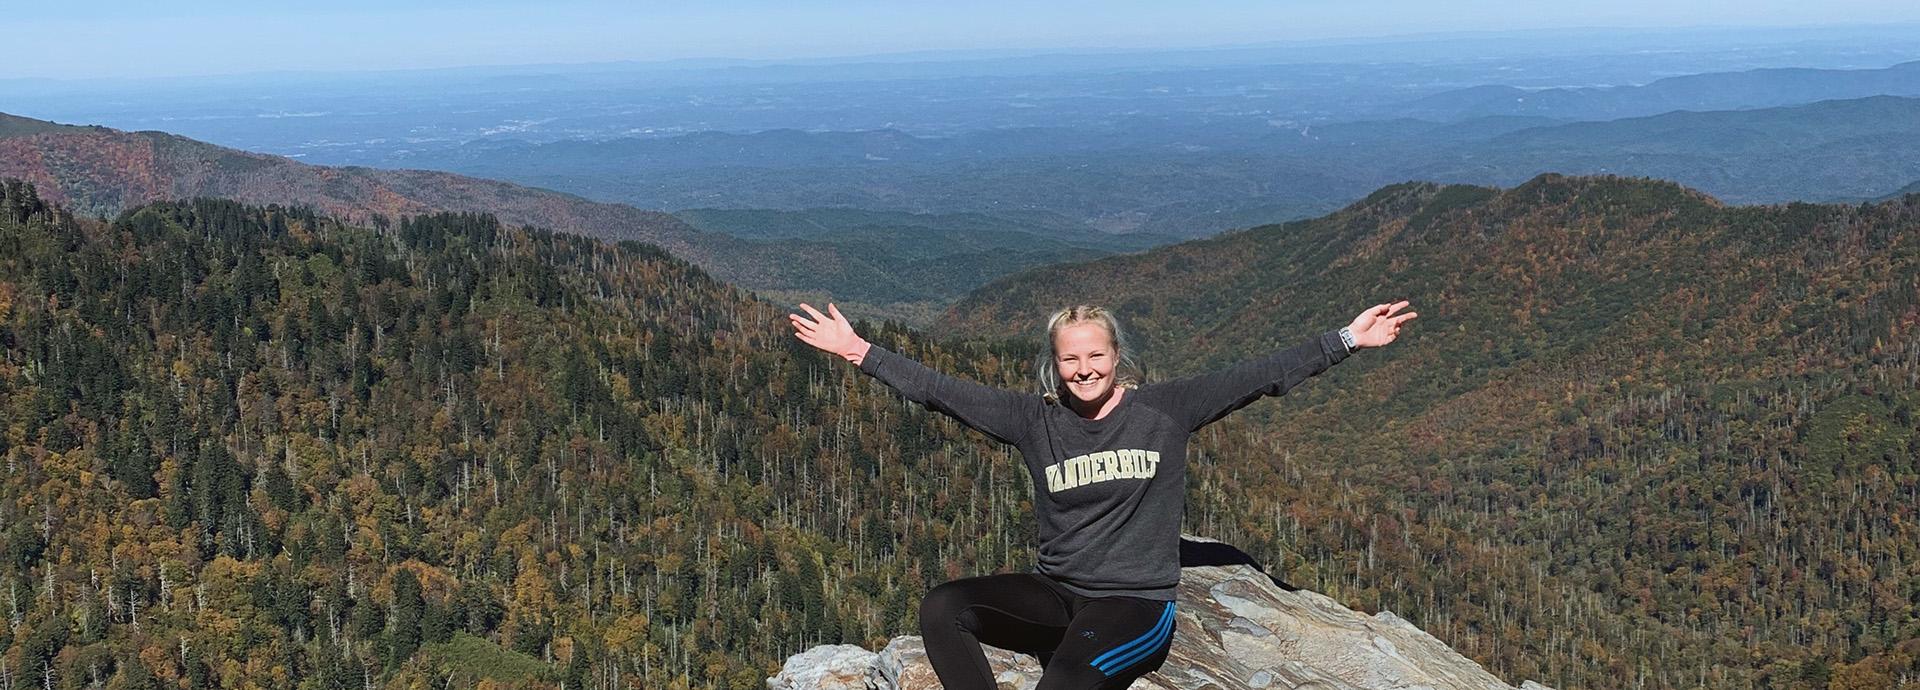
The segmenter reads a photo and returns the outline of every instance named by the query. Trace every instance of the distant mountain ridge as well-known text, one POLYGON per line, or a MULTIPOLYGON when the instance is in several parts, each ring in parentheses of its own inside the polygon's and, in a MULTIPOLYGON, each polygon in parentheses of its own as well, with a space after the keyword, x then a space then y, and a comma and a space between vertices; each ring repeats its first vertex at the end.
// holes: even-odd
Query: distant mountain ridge
POLYGON ((1408 178, 1511 186, 1545 172, 1579 175, 1625 175, 1672 180, 1733 203, 1766 203, 1876 197, 1905 182, 1920 178, 1920 98, 1877 96, 1768 109, 1670 113, 1602 122, 1582 122, 1512 131, 1478 142, 1457 145, 1403 169, 1408 178))
MULTIPOLYGON (((1264 351, 1277 324, 1306 323, 1337 327, 1376 282, 1386 291, 1374 299, 1426 297, 1421 324, 1429 330, 1446 310, 1436 298, 1472 314, 1487 314, 1489 301, 1530 314, 1523 319, 1494 321, 1515 337, 1546 345, 1589 341, 1563 329, 1579 322, 1590 336, 1649 338, 1699 348, 1696 339, 1677 332, 1619 330, 1579 313, 1582 306, 1615 316, 1628 317, 1627 302, 1601 304, 1576 294, 1607 286, 1647 299, 1686 285, 1704 290, 1703 280, 1727 280, 1719 265, 1747 265, 1777 251, 1833 239, 1803 236, 1813 215, 1843 219, 1853 207, 1841 205, 1729 206, 1708 195, 1670 182, 1633 178, 1545 174, 1509 189, 1413 182, 1386 187, 1342 210, 1321 218, 1252 228, 1142 252, 1016 274, 991 282, 950 308, 934 328, 985 337, 1021 336, 1050 308, 1089 300, 1109 304, 1139 324, 1134 330, 1146 353, 1194 363, 1216 362, 1264 351), (1560 254, 1524 259, 1507 249, 1528 242, 1534 255, 1558 245, 1560 254), (1461 296, 1467 284, 1515 290, 1483 294, 1478 302, 1461 296), (1698 253, 1716 251, 1710 265, 1698 253)), ((1913 229, 1900 226, 1877 239, 1898 245, 1913 229)), ((1877 257, 1904 271, 1910 256, 1877 257)), ((1901 209, 1899 199, 1883 203, 1901 209)))
POLYGON ((1885 201, 1904 197, 1909 195, 1920 194, 1920 179, 1892 193, 1876 199, 1878 201, 1885 201))
POLYGON ((1920 60, 1877 69, 1772 68, 1668 77, 1642 85, 1626 86, 1531 89, 1497 85, 1478 86, 1433 95, 1414 100, 1396 113, 1411 117, 1447 120, 1492 116, 1531 116, 1585 120, 1602 120, 1653 115, 1680 110, 1706 111, 1764 108, 1883 95, 1920 96, 1920 60))
POLYGON ((435 171, 313 166, 281 157, 239 151, 160 132, 124 132, 102 127, 78 127, 6 115, 0 121, 0 176, 15 177, 34 183, 48 200, 88 213, 109 214, 154 201, 195 197, 217 197, 257 204, 301 205, 350 220, 365 221, 378 214, 397 220, 398 216, 446 211, 487 211, 509 224, 533 224, 597 237, 648 241, 685 255, 700 255, 694 230, 666 213, 591 201, 572 195, 435 171))
POLYGON ((104 127, 67 125, 13 115, 0 112, 0 138, 31 135, 50 132, 55 133, 69 132, 74 133, 111 131, 104 127))
POLYGON ((968 213, 926 214, 839 207, 825 207, 795 210, 702 208, 677 211, 673 215, 697 228, 752 240, 819 238, 847 235, 871 235, 893 239, 893 230, 918 230, 913 239, 924 241, 948 240, 983 248, 1002 246, 1018 238, 1026 249, 1063 247, 1100 248, 1100 253, 1146 249, 1178 241, 1177 237, 1144 233, 1113 234, 1096 231, 1080 223, 1051 214, 1004 214, 968 213))
MULTIPOLYGON (((561 189, 598 199, 659 208, 803 209, 828 206, 935 214, 974 212, 1050 214, 1109 232, 1146 232, 1188 237, 1327 213, 1380 187, 1405 179, 1511 186, 1542 173, 1633 175, 1674 180, 1736 204, 1875 198, 1920 175, 1920 97, 1873 95, 1755 109, 1688 111, 1580 122, 1531 114, 1495 114, 1448 121, 1409 119, 1333 123, 1275 122, 1249 127, 1134 129, 1116 132, 1031 128, 975 132, 953 137, 912 136, 898 131, 709 133, 664 138, 562 143, 483 142, 405 162, 561 189)), ((1904 66, 1888 74, 1920 73, 1920 67, 1904 66)))
POLYGON ((585 199, 576 195, 445 172, 320 166, 217 146, 161 132, 124 132, 107 128, 66 125, 0 114, 0 177, 17 177, 36 184, 45 198, 82 212, 108 215, 154 201, 214 197, 264 205, 305 206, 355 223, 448 211, 489 212, 508 225, 530 225, 611 240, 636 240, 658 245, 734 284, 785 299, 820 299, 830 295, 906 321, 924 321, 934 310, 988 278, 1035 265, 1158 244, 1166 239, 1144 236, 1104 248, 1096 231, 1055 229, 1057 224, 995 221, 1003 233, 968 243, 918 241, 935 233, 929 223, 946 227, 987 218, 926 221, 897 217, 892 227, 839 238, 789 232, 749 239, 698 229, 667 213, 585 199))

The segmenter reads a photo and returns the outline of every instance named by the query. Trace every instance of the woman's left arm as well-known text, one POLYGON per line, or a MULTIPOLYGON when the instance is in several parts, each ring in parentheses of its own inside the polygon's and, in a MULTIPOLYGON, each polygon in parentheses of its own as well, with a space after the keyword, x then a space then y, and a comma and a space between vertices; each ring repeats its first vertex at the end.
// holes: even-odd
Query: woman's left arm
POLYGON ((1402 301, 1397 303, 1377 305, 1362 313, 1345 329, 1324 333, 1308 341, 1263 358, 1246 362, 1220 371, 1158 384, 1155 393, 1164 400, 1163 408, 1192 432, 1265 396, 1279 396, 1308 379, 1333 366, 1360 349, 1385 346, 1395 340, 1402 325, 1417 316, 1415 312, 1397 313, 1410 303, 1402 301))

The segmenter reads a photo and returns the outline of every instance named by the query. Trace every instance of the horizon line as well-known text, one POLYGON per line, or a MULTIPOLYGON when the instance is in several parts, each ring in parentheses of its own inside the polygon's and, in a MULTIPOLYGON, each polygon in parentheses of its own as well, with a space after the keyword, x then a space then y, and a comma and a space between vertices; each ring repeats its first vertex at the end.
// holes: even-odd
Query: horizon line
POLYGON ((38 77, 28 76, 0 77, 0 87, 39 84, 78 85, 92 83, 151 83, 177 80, 267 78, 301 78, 376 75, 392 76, 486 70, 580 68, 621 66, 670 70, 852 66, 878 64, 950 64, 1028 58, 1208 52, 1290 48, 1332 48, 1353 45, 1408 43, 1494 37, 1516 37, 1588 33, 1627 32, 1646 34, 1701 32, 1774 31, 1816 31, 1920 28, 1920 21, 1878 23, 1846 23, 1802 25, 1752 24, 1709 24, 1663 27, 1586 25, 1546 28, 1434 31, 1391 34, 1362 34, 1265 41, 1131 47, 1107 46, 1004 48, 965 48, 770 58, 732 57, 719 55, 550 62, 481 63, 434 66, 406 66, 359 69, 290 69, 135 76, 38 77))

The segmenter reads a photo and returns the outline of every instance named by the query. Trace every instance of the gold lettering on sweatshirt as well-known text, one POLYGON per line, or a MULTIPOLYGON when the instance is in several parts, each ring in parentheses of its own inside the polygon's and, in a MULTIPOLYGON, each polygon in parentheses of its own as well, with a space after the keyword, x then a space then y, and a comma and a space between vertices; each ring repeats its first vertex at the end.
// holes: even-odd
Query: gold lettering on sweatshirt
POLYGON ((1128 449, 1113 451, 1103 451, 1079 456, 1045 467, 1045 473, 1049 492, 1054 493, 1095 483, 1123 479, 1146 479, 1155 476, 1160 454, 1156 451, 1128 449))

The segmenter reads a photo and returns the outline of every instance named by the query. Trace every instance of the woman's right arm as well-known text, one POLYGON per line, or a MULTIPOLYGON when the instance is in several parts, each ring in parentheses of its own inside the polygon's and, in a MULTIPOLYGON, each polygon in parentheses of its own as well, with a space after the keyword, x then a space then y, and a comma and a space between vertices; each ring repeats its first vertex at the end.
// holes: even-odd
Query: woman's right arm
POLYGON ((861 371, 892 387, 908 399, 951 417, 1003 443, 1018 445, 1030 429, 1040 400, 1038 396, 1014 393, 943 374, 901 355, 870 344, 855 333, 849 321, 831 303, 826 315, 805 304, 801 306, 813 319, 790 313, 796 337, 817 349, 840 356, 857 365, 861 371))

